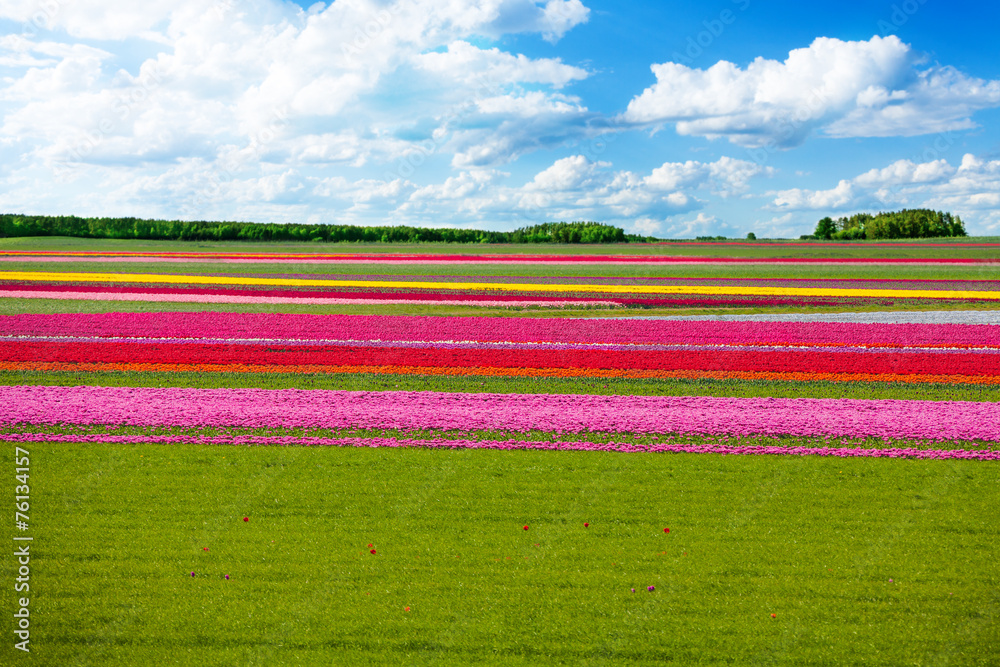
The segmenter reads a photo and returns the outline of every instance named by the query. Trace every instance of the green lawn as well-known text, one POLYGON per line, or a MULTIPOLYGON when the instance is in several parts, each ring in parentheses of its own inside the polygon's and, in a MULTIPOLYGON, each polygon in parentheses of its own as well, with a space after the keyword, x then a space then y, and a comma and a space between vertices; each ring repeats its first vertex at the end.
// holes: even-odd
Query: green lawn
MULTIPOLYGON (((7 614, 8 642, 0 648, 0 664, 85 665, 573 664, 997 665, 1000 652, 1000 466, 995 462, 588 452, 28 443, 31 461, 31 656, 14 650, 16 558, 6 557, 0 604, 7 614)), ((881 398, 1000 401, 1000 387, 928 384, 436 377, 389 375, 0 372, 0 384, 110 385, 548 393, 881 398)), ((1000 279, 999 265, 883 266, 426 266, 2 263, 0 270, 167 272, 350 273, 543 276, 1000 279)), ((1000 257, 1000 248, 886 248, 691 246, 449 246, 185 243, 0 238, 1 249, 254 252, 623 253, 753 256, 1000 257)), ((594 317, 613 315, 704 314, 702 309, 603 310, 487 309, 460 306, 384 305, 310 306, 0 299, 0 312, 218 311, 594 317)), ((897 302, 896 309, 999 308, 1000 303, 897 302)), ((3 443, 13 506, 14 444, 3 443)), ((809 312, 890 309, 876 305, 810 308, 809 312)), ((765 311, 721 307, 711 313, 765 311)), ((607 435, 595 432, 578 437, 598 441, 607 435)), ((532 432, 526 438, 561 437, 532 432)))
MULTIPOLYGON (((30 444, 32 470, 32 662, 45 665, 104 664, 260 665, 281 664, 761 664, 996 665, 998 626, 1000 467, 971 462, 587 453, 30 444)), ((14 608, 13 586, 3 586, 3 607, 14 608)), ((15 664, 10 640, 0 651, 6 664, 15 664)))

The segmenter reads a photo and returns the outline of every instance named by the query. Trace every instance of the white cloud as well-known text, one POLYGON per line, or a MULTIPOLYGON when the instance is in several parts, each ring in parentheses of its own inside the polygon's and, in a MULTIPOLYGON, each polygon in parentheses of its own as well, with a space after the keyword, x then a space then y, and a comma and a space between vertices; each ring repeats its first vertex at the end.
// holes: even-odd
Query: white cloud
POLYGON ((640 217, 632 225, 629 232, 645 236, 657 236, 661 233, 662 225, 662 221, 646 217, 640 217))
MULTIPOLYGON (((138 9, 126 3, 79 0, 73 3, 55 3, 43 12, 42 28, 0 40, 0 59, 22 71, 0 83, 0 100, 11 103, 0 127, 0 141, 20 141, 27 155, 53 163, 131 161, 154 155, 149 146, 172 136, 173 158, 195 155, 207 158, 233 144, 270 144, 266 155, 310 162, 360 165, 404 152, 406 140, 390 140, 386 132, 413 119, 411 107, 379 102, 420 84, 419 75, 435 79, 414 97, 438 124, 435 132, 455 133, 456 164, 492 165, 579 134, 571 126, 588 115, 577 98, 551 92, 587 76, 587 71, 551 58, 536 59, 470 44, 467 38, 533 31, 554 40, 587 18, 588 10, 578 1, 489 0, 475 3, 421 0, 337 2, 305 12, 281 0, 222 0, 210 6, 186 0, 154 0, 138 9), (155 52, 136 69, 117 70, 124 38, 142 41, 155 52), (95 41, 101 48, 77 42, 80 38, 95 41), (472 128, 497 129, 491 136, 472 128)), ((36 2, 11 2, 0 5, 0 18, 30 22, 37 12, 36 2)), ((170 160, 169 146, 156 154, 170 160)))
POLYGON ((528 191, 564 191, 575 190, 593 184, 595 176, 600 168, 611 166, 606 162, 593 162, 582 155, 575 155, 558 160, 549 167, 536 175, 533 180, 524 187, 528 191))
POLYGON ((547 41, 554 42, 561 38, 568 30, 577 25, 587 22, 590 10, 584 6, 580 0, 549 0, 545 6, 542 19, 538 22, 543 36, 547 41))
POLYGON ((873 169, 855 178, 854 182, 863 187, 877 187, 907 184, 937 182, 948 178, 955 173, 956 169, 952 167, 943 159, 917 164, 905 159, 896 162, 882 169, 873 169))
POLYGON ((1000 205, 1000 160, 987 161, 966 153, 957 168, 942 159, 919 163, 908 160, 900 160, 882 169, 872 169, 852 179, 842 179, 835 188, 824 190, 793 189, 776 192, 772 204, 774 208, 793 211, 845 212, 859 210, 883 210, 891 208, 929 208, 957 213, 971 223, 967 228, 971 233, 979 229, 1000 205))
POLYGON ((761 174, 769 176, 774 175, 774 169, 762 166, 753 162, 723 156, 718 161, 711 163, 688 161, 684 163, 667 163, 653 170, 651 174, 644 179, 644 184, 652 189, 671 190, 710 183, 716 193, 724 197, 744 192, 749 189, 749 180, 761 174))
POLYGON ((651 66, 658 81, 631 101, 621 119, 629 124, 655 126, 673 122, 679 134, 729 139, 733 143, 750 147, 793 147, 817 130, 834 137, 907 136, 975 127, 970 117, 976 110, 1000 106, 1000 81, 986 81, 968 77, 952 68, 935 66, 921 71, 918 56, 895 36, 875 37, 867 41, 845 41, 825 37, 817 38, 809 47, 792 50, 783 62, 758 57, 744 69, 724 60, 704 70, 670 62, 651 66))
POLYGON ((693 165, 703 176, 675 189, 649 188, 645 177, 628 171, 615 171, 609 162, 594 162, 578 155, 559 159, 519 187, 506 184, 511 174, 487 168, 463 171, 436 184, 419 186, 403 178, 350 180, 342 177, 319 179, 305 177, 292 170, 284 170, 262 177, 237 177, 227 181, 209 173, 207 164, 191 165, 173 170, 168 189, 189 202, 201 193, 200 200, 230 200, 245 206, 269 204, 288 198, 311 208, 343 210, 342 221, 367 220, 372 215, 398 223, 432 220, 435 224, 456 225, 482 221, 520 226, 552 220, 598 219, 654 229, 655 221, 699 208, 704 204, 695 193, 714 189, 713 167, 728 164, 728 160, 693 165), (201 179, 192 174, 204 169, 201 179))
MULTIPOLYGON (((730 157, 701 161, 679 157, 636 172, 605 144, 619 132, 674 122, 682 134, 727 137, 738 144, 791 146, 813 131, 833 136, 904 134, 934 129, 970 127, 976 110, 1000 103, 998 82, 976 80, 948 67, 923 67, 909 47, 893 37, 852 43, 823 37, 780 62, 760 58, 744 68, 723 62, 703 71, 670 63, 654 66, 658 82, 632 101, 625 115, 614 119, 588 108, 594 88, 575 85, 590 76, 592 65, 553 57, 532 58, 512 50, 512 35, 531 33, 554 43, 590 17, 581 0, 339 0, 304 11, 288 0, 155 0, 137 5, 115 0, 62 2, 0 1, 0 19, 28 22, 22 32, 0 37, 0 206, 34 212, 234 219, 320 219, 333 222, 516 225, 554 219, 598 219, 676 235, 701 225, 707 233, 723 233, 722 213, 706 210, 712 200, 753 199, 756 180, 775 175, 772 168, 730 157), (555 149, 559 152, 527 175, 525 163, 500 171, 529 153, 555 149), (615 166, 594 155, 615 155, 615 166), (572 147, 585 141, 600 151, 572 147)), ((900 203, 934 201, 984 213, 999 205, 993 163, 969 157, 957 168, 943 160, 903 161, 869 171, 828 190, 788 190, 774 194, 773 208, 806 211, 828 206, 843 210, 864 202, 900 203)))
POLYGON ((23 23, 24 32, 36 32, 41 30, 62 29, 74 37, 89 39, 121 40, 130 37, 143 36, 173 19, 205 11, 205 4, 192 0, 147 0, 137 3, 126 0, 96 0, 71 2, 59 1, 39 2, 35 0, 6 0, 0 7, 0 17, 23 23))
POLYGON ((683 163, 665 163, 645 176, 628 171, 609 171, 607 162, 594 162, 581 155, 562 158, 540 173, 520 190, 519 208, 550 219, 582 218, 615 220, 664 217, 704 206, 696 193, 703 191, 726 195, 736 189, 742 190, 750 178, 760 175, 770 176, 773 171, 748 162, 725 157, 711 163, 691 161, 683 163))
POLYGON ((528 152, 544 148, 551 148, 598 133, 600 128, 591 128, 590 123, 594 116, 574 97, 553 93, 531 92, 501 95, 484 98, 475 102, 475 111, 455 122, 454 135, 449 147, 453 154, 452 165, 457 168, 493 166, 515 160, 528 152))
POLYGON ((737 237, 743 234, 740 230, 719 219, 715 216, 699 212, 694 219, 677 221, 669 221, 661 225, 660 236, 664 238, 685 238, 689 239, 701 236, 716 236, 737 237))
POLYGON ((516 55, 500 51, 498 48, 482 49, 460 40, 450 43, 446 52, 430 52, 417 55, 413 60, 417 68, 448 78, 467 86, 478 86, 486 82, 493 86, 520 83, 539 83, 561 88, 572 81, 586 78, 589 74, 584 69, 563 64, 560 59, 530 59, 520 53, 516 55))
POLYGON ((839 210, 856 206, 857 196, 853 182, 846 180, 840 180, 837 186, 828 190, 819 190, 791 189, 779 192, 774 200, 774 206, 781 209, 839 210))

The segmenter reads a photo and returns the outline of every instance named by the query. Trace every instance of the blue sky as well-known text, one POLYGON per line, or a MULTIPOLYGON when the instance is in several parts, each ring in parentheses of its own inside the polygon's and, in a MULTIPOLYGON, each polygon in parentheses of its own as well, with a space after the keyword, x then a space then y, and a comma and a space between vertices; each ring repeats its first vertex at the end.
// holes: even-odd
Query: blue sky
POLYGON ((296 4, 282 0, 148 0, 7 0, 0 7, 0 211, 31 213, 512 229, 547 220, 599 220, 658 237, 729 236, 792 237, 811 232, 820 217, 910 207, 944 209, 961 214, 971 234, 1000 234, 1000 50, 994 34, 1000 11, 993 3, 906 1, 817 3, 752 0, 629 3, 577 0, 358 0, 296 4))

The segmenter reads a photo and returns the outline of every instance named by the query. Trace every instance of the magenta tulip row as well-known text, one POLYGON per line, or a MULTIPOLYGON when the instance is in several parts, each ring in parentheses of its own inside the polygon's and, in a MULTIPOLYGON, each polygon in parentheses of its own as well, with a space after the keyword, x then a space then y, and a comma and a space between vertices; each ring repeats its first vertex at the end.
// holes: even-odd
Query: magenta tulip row
POLYGON ((236 445, 375 447, 414 447, 444 449, 595 451, 606 451, 628 453, 710 453, 728 455, 780 455, 882 458, 1000 460, 1000 450, 828 447, 706 444, 668 444, 638 445, 627 443, 599 443, 575 441, 475 440, 466 439, 362 438, 354 437, 332 438, 285 436, 148 436, 45 434, 0 434, 0 442, 55 442, 137 444, 142 443, 169 444, 236 445))
POLYGON ((102 313, 98 314, 33 314, 0 316, 0 331, 11 336, 55 336, 244 339, 265 341, 270 339, 384 341, 606 343, 624 345, 808 345, 902 347, 1000 347, 1000 326, 959 324, 889 324, 717 321, 676 321, 621 319, 603 320, 538 318, 381 316, 248 313, 102 313))
POLYGON ((421 392, 358 392, 319 390, 300 390, 23 386, 0 386, 0 427, 27 424, 125 425, 147 427, 227 427, 344 428, 412 430, 429 429, 466 431, 474 430, 537 431, 571 433, 590 431, 614 433, 824 437, 870 437, 888 439, 1000 441, 1000 412, 993 403, 841 399, 489 394, 421 392))

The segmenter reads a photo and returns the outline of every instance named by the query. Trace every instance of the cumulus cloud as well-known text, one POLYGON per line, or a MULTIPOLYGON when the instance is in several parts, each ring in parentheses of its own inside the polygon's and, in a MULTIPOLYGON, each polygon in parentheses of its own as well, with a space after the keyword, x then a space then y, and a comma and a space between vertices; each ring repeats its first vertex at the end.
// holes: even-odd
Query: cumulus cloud
POLYGON ((417 68, 443 76, 466 85, 476 86, 486 83, 491 86, 519 83, 539 83, 561 88, 572 81, 587 78, 588 72, 584 69, 564 64, 560 59, 531 59, 521 54, 515 55, 501 51, 497 48, 481 49, 460 39, 448 45, 447 51, 419 54, 413 58, 417 68))
POLYGON ((952 68, 936 66, 921 69, 919 55, 895 36, 874 37, 867 41, 845 41, 825 37, 817 38, 809 47, 792 50, 784 61, 757 58, 744 69, 724 60, 704 70, 670 62, 651 66, 657 81, 630 102, 621 119, 633 125, 656 126, 673 122, 679 134, 715 138, 724 137, 736 144, 751 147, 771 146, 785 148, 800 144, 810 134, 817 131, 834 137, 907 136, 975 127, 970 115, 980 109, 1000 106, 1000 81, 986 81, 969 77, 952 68))
POLYGON ((672 215, 704 206, 697 193, 706 192, 723 196, 746 189, 748 180, 756 176, 771 176, 773 171, 750 162, 724 157, 712 163, 689 161, 683 163, 667 162, 643 176, 629 171, 610 171, 610 163, 593 161, 580 154, 560 159, 537 175, 520 190, 519 208, 546 214, 553 219, 582 216, 597 219, 657 218, 672 215))
POLYGON ((391 101, 409 92, 435 125, 430 131, 454 135, 457 165, 483 166, 502 162, 579 134, 565 125, 585 120, 588 114, 578 99, 554 91, 588 76, 587 71, 552 58, 533 59, 496 48, 475 47, 468 39, 534 32, 554 41, 589 15, 579 0, 496 0, 444 3, 422 0, 336 2, 305 11, 280 0, 221 0, 210 7, 186 0, 155 0, 137 9, 128 3, 81 0, 38 12, 37 2, 16 2, 0 4, 0 18, 27 22, 22 34, 0 39, 0 61, 21 71, 0 82, 0 98, 10 103, 0 127, 0 141, 20 141, 27 156, 53 163, 100 163, 199 156, 208 158, 234 144, 269 144, 265 158, 357 165, 405 152, 406 139, 389 137, 394 127, 411 121, 413 109, 391 101), (155 54, 126 69, 120 66, 126 38, 155 54), (489 127, 498 130, 491 135, 477 130, 489 127))
POLYGON ((815 211, 838 212, 906 207, 948 210, 973 219, 989 219, 986 213, 1000 205, 1000 160, 985 160, 966 153, 957 167, 942 159, 919 163, 908 160, 899 160, 883 168, 870 170, 851 179, 843 179, 833 188, 825 190, 792 189, 776 192, 771 205, 777 209, 793 211, 815 211))
POLYGON ((827 190, 790 189, 779 192, 773 202, 775 207, 783 209, 791 209, 800 210, 804 209, 819 210, 842 210, 856 206, 858 199, 853 182, 847 180, 840 180, 835 188, 827 190))
POLYGON ((650 188, 671 190, 692 185, 711 184, 714 192, 724 197, 745 192, 749 189, 749 180, 759 175, 772 176, 775 169, 752 162, 723 156, 715 162, 709 163, 690 161, 683 163, 667 163, 653 170, 651 174, 644 179, 644 184, 650 188))
MULTIPOLYGON (((681 134, 725 138, 745 146, 793 146, 813 131, 835 137, 900 135, 972 127, 975 111, 1000 104, 999 82, 974 79, 953 68, 926 65, 895 36, 852 43, 823 37, 780 62, 760 58, 743 68, 723 62, 703 70, 670 63, 653 66, 658 80, 615 118, 588 108, 594 90, 575 85, 593 75, 590 64, 517 53, 509 36, 531 34, 554 43, 591 16, 580 0, 340 0, 303 10, 287 0, 154 0, 138 5, 120 0, 59 2, 12 0, 0 3, 0 18, 22 28, 0 38, 0 207, 37 212, 201 218, 318 219, 329 222, 516 225, 553 219, 598 219, 672 235, 726 224, 705 209, 710 200, 751 199, 755 185, 776 172, 760 164, 729 157, 700 161, 679 157, 633 172, 625 162, 600 162, 577 143, 597 145, 620 132, 674 123, 681 134), (520 158, 539 150, 555 153, 533 168, 520 158)), ((828 190, 787 190, 773 194, 772 207, 791 211, 846 210, 860 202, 937 201, 987 212, 998 203, 991 164, 971 157, 959 167, 937 159, 902 161, 846 179, 828 190)))

